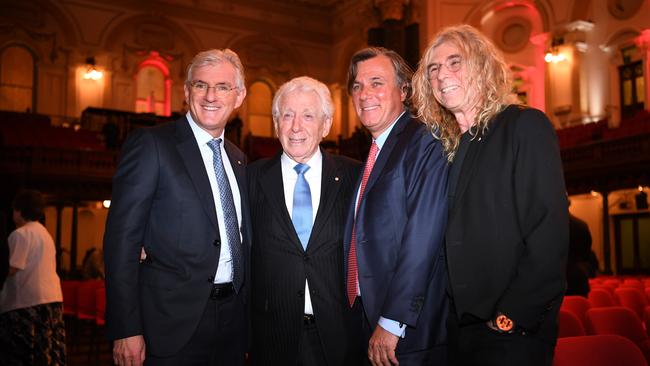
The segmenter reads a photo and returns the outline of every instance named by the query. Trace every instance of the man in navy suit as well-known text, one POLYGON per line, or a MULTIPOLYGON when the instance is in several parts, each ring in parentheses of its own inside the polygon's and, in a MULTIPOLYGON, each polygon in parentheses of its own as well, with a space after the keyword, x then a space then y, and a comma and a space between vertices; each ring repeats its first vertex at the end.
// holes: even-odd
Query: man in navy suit
POLYGON ((107 335, 114 340, 113 357, 116 365, 179 365, 184 364, 219 365, 243 365, 245 356, 247 335, 246 308, 244 302, 248 278, 249 226, 244 154, 223 137, 226 123, 233 110, 241 105, 246 95, 242 65, 237 55, 229 50, 210 50, 197 54, 189 66, 184 91, 189 110, 186 116, 174 122, 133 132, 123 147, 121 160, 113 181, 113 199, 107 221, 104 243, 107 301, 107 335), (146 259, 139 261, 141 248, 146 251, 146 259))
POLYGON ((355 192, 355 199, 350 208, 346 227, 345 248, 348 299, 351 305, 360 315, 359 327, 366 342, 368 358, 373 365, 415 365, 444 364, 446 360, 446 334, 445 325, 448 303, 446 292, 446 271, 443 242, 447 211, 446 198, 447 163, 441 146, 423 124, 412 117, 408 110, 411 88, 412 71, 397 53, 383 48, 366 48, 352 56, 348 77, 348 89, 361 122, 371 133, 373 141, 363 174, 355 192))

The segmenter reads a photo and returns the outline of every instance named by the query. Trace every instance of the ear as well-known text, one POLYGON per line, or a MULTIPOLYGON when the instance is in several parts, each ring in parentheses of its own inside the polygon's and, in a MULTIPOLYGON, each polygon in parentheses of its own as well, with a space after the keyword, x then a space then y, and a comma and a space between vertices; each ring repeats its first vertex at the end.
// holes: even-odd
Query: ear
POLYGON ((327 118, 323 121, 322 132, 322 136, 320 137, 324 138, 329 134, 332 124, 332 120, 334 120, 330 117, 331 118, 327 118))
POLYGON ((237 98, 236 102, 235 109, 240 107, 244 100, 247 94, 247 93, 245 86, 243 89, 237 91, 237 98))
POLYGON ((190 102, 189 98, 190 94, 190 89, 186 82, 184 85, 184 91, 185 101, 188 105, 189 107, 190 102))
POLYGON ((402 103, 405 101, 407 95, 407 91, 406 90, 408 86, 407 85, 403 85, 399 88, 400 90, 400 99, 402 103))

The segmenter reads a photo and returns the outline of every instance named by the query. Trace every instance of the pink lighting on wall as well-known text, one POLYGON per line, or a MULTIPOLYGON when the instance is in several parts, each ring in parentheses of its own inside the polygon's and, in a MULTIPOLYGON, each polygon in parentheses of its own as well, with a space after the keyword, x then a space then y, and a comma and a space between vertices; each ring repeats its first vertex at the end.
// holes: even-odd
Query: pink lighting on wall
POLYGON ((158 69, 163 73, 165 79, 164 86, 165 84, 164 107, 164 115, 168 116, 171 115, 171 81, 169 68, 166 61, 155 51, 151 51, 149 57, 138 65, 138 69, 135 75, 143 68, 149 66, 154 67, 158 69))
POLYGON ((640 48, 650 48, 650 29, 644 29, 639 36, 635 38, 635 44, 640 48))

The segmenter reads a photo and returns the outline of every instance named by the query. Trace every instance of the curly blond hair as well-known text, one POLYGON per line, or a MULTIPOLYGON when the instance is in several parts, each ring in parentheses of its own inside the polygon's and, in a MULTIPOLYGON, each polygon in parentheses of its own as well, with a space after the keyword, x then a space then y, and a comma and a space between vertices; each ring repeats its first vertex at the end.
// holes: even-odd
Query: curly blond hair
POLYGON ((457 25, 445 28, 435 35, 420 61, 413 79, 413 103, 417 111, 417 117, 427 124, 434 136, 441 141, 449 161, 453 161, 460 142, 461 132, 455 116, 435 99, 432 87, 428 77, 428 68, 431 63, 435 49, 442 44, 449 43, 459 49, 467 70, 466 86, 476 91, 478 99, 475 109, 475 120, 469 131, 472 138, 482 135, 487 130, 489 122, 508 105, 516 102, 516 98, 512 93, 512 83, 510 70, 501 54, 489 39, 476 29, 469 25, 457 25))

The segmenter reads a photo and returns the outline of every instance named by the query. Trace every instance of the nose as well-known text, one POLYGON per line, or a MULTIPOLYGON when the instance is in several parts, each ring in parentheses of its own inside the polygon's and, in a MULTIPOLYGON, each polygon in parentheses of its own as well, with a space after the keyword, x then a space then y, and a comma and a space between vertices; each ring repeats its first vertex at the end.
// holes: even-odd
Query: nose
POLYGON ((368 88, 361 85, 360 87, 359 85, 359 90, 358 92, 360 100, 366 100, 371 94, 371 88, 368 88))
POLYGON ((298 116, 294 116, 291 122, 291 131, 294 132, 299 132, 301 128, 301 122, 299 117, 298 116))
POLYGON ((451 72, 445 64, 441 64, 438 70, 438 73, 436 79, 441 80, 442 80, 447 77, 451 72))
POLYGON ((214 87, 208 87, 206 93, 205 91, 204 99, 209 102, 215 101, 217 99, 216 96, 216 88, 214 87))

